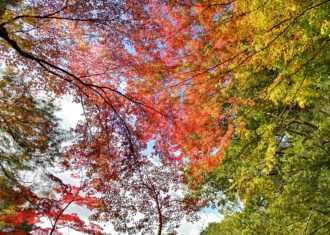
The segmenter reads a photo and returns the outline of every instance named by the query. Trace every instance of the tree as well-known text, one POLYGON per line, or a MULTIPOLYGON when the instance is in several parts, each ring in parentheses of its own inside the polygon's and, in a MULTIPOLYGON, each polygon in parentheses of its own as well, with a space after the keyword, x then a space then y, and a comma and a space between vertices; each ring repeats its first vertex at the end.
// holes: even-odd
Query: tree
POLYGON ((5 9, 1 11, 0 34, 2 55, 1 59, 7 64, 13 64, 21 69, 23 74, 34 74, 32 82, 33 86, 40 90, 53 91, 58 96, 69 93, 74 95, 76 101, 81 103, 84 107, 84 115, 86 119, 77 126, 75 143, 67 154, 62 166, 73 169, 82 164, 87 173, 87 177, 94 181, 101 174, 110 180, 128 170, 135 171, 138 166, 134 164, 142 157, 141 152, 157 131, 145 132, 145 128, 152 122, 155 127, 157 121, 170 116, 166 107, 158 109, 153 108, 153 103, 143 98, 143 94, 136 93, 127 89, 122 92, 122 85, 140 76, 139 70, 140 64, 133 52, 134 48, 128 49, 132 44, 147 47, 153 35, 147 40, 144 35, 140 35, 140 31, 153 30, 161 31, 157 23, 151 21, 143 2, 138 3, 109 1, 94 1, 55 1, 51 3, 42 1, 23 1, 5 5, 5 9), (136 118, 140 124, 134 124, 136 118))
POLYGON ((251 38, 240 31, 240 35, 249 39, 240 45, 248 49, 247 60, 231 73, 232 82, 223 89, 225 93, 239 102, 238 109, 233 110, 235 130, 230 139, 230 145, 225 152, 221 162, 212 173, 203 175, 205 192, 204 196, 211 199, 221 207, 228 217, 217 225, 212 225, 204 232, 211 235, 215 231, 219 232, 231 226, 240 233, 255 234, 263 233, 296 234, 323 234, 329 231, 328 209, 329 188, 327 182, 329 178, 329 143, 327 139, 329 128, 329 97, 328 64, 329 38, 327 22, 328 1, 298 2, 285 2, 279 1, 271 4, 260 1, 253 3, 241 1, 233 4, 234 9, 242 10, 250 13, 236 22, 237 28, 244 30, 243 25, 249 25, 249 29, 255 36, 251 38), (267 21, 261 19, 273 19, 267 21))
MULTIPOLYGON (((190 170, 195 176, 205 172, 212 171, 214 166, 219 162, 222 156, 220 149, 226 148, 233 130, 233 118, 230 114, 231 106, 233 110, 237 105, 235 100, 229 97, 221 96, 218 92, 221 85, 230 82, 230 76, 226 76, 233 70, 228 65, 240 62, 239 53, 234 47, 223 47, 227 43, 233 43, 240 39, 228 37, 232 33, 230 24, 221 25, 222 20, 226 22, 231 10, 231 2, 221 1, 215 3, 203 1, 199 2, 192 1, 187 3, 179 1, 175 3, 161 3, 157 2, 151 5, 148 12, 155 21, 159 22, 158 26, 160 30, 154 30, 156 35, 148 48, 136 45, 136 51, 142 55, 139 59, 141 75, 136 79, 129 81, 129 88, 141 96, 146 97, 153 102, 152 106, 159 110, 165 109, 170 111, 170 120, 162 117, 147 125, 138 127, 148 132, 156 130, 157 142, 172 155, 179 153, 179 159, 189 159, 190 170), (223 103, 227 103, 227 107, 221 107, 223 103), (218 22, 214 20, 223 16, 218 22)), ((147 35, 146 30, 141 33, 147 35)))
MULTIPOLYGON (((0 27, 2 60, 7 63, 15 63, 15 66, 20 66, 24 73, 31 73, 35 75, 33 82, 38 89, 55 92, 58 96, 69 93, 73 95, 76 102, 82 103, 86 110, 85 115, 87 120, 77 132, 82 132, 87 129, 99 130, 109 142, 97 143, 98 139, 91 139, 84 144, 99 146, 99 150, 106 148, 114 162, 122 157, 123 151, 137 159, 141 149, 145 147, 151 135, 137 128, 132 120, 141 118, 141 123, 147 124, 154 115, 164 115, 163 110, 156 110, 145 100, 140 100, 141 96, 122 88, 125 83, 139 75, 136 68, 137 63, 133 52, 127 49, 132 42, 146 44, 138 34, 139 30, 151 30, 155 27, 147 13, 143 3, 130 3, 111 1, 90 1, 81 2, 72 1, 55 1, 50 4, 43 1, 24 1, 14 5, 8 5, 2 16, 0 27), (124 142, 119 149, 117 141, 124 142), (14 57, 9 59, 10 53, 14 53, 14 57)), ((89 138, 86 130, 83 138, 89 138)))
POLYGON ((25 206, 34 200, 31 192, 32 188, 37 187, 38 182, 28 182, 24 179, 33 178, 31 174, 38 174, 38 169, 48 167, 55 163, 60 151, 59 146, 60 140, 63 136, 61 131, 58 127, 58 122, 53 113, 55 109, 54 105, 49 101, 39 98, 34 98, 35 94, 30 88, 31 84, 19 74, 8 69, 1 72, 0 89, 0 136, 1 146, 0 151, 1 155, 0 160, 0 175, 1 199, 0 216, 3 227, 23 226, 25 222, 31 223, 35 222, 36 214, 32 207, 36 205, 25 206))
POLYGON ((58 120, 54 115, 55 107, 50 99, 42 98, 41 94, 37 95, 30 82, 20 74, 9 70, 3 70, 0 85, 0 124, 1 136, 0 186, 1 190, 0 197, 0 228, 13 232, 37 232, 54 234, 60 225, 64 227, 68 226, 76 230, 94 234, 98 234, 100 230, 98 226, 92 223, 88 226, 76 214, 66 214, 66 209, 72 204, 83 205, 92 205, 94 201, 93 197, 82 196, 80 193, 84 186, 77 187, 68 185, 50 173, 51 167, 59 164, 62 151, 60 144, 66 138, 59 126, 58 120), (51 228, 38 228, 37 223, 46 218, 51 221, 51 228))
POLYGON ((150 9, 151 15, 164 26, 152 54, 148 54, 149 48, 138 47, 137 51, 148 55, 141 59, 149 68, 142 77, 132 82, 130 87, 148 97, 158 94, 153 104, 160 107, 165 106, 174 110, 180 121, 173 126, 162 124, 157 140, 167 146, 172 154, 180 149, 180 157, 188 161, 187 176, 192 190, 198 189, 198 183, 203 182, 206 192, 215 190, 215 195, 224 195, 214 199, 222 205, 237 210, 237 206, 244 205, 244 211, 234 217, 247 222, 237 230, 252 233, 265 232, 278 233, 284 229, 288 233, 325 233, 330 223, 326 220, 329 188, 325 182, 329 179, 328 158, 328 139, 323 137, 328 135, 328 53, 329 32, 327 13, 329 6, 329 1, 295 2, 235 1, 211 3, 197 2, 179 4, 154 4, 150 9))
MULTIPOLYGON (((329 25, 327 15, 330 1, 213 1, 138 2, 122 1, 26 1, 1 2, 0 40, 2 53, 1 58, 6 65, 14 64, 24 76, 31 79, 31 88, 55 92, 57 96, 70 94, 84 107, 84 118, 74 130, 75 138, 72 145, 61 162, 64 169, 76 170, 83 166, 87 179, 81 188, 70 187, 54 177, 50 177, 57 185, 54 190, 63 195, 51 203, 57 212, 49 217, 54 222, 51 233, 56 229, 57 221, 79 221, 64 214, 63 209, 77 198, 92 207, 107 210, 97 214, 101 217, 117 213, 126 214, 109 200, 119 190, 122 202, 133 203, 129 194, 135 192, 142 196, 137 199, 142 205, 148 205, 145 212, 151 218, 152 208, 167 198, 152 197, 153 182, 157 182, 157 190, 168 192, 158 175, 167 174, 167 170, 152 166, 143 152, 150 142, 155 142, 155 151, 161 154, 167 167, 167 160, 179 163, 169 166, 179 172, 183 169, 186 176, 179 178, 190 187, 192 198, 210 199, 229 211, 229 216, 220 224, 211 227, 225 229, 232 224, 236 231, 244 233, 258 233, 266 231, 270 233, 326 233, 329 223, 327 219, 329 188, 326 183, 329 177, 328 158, 328 95, 328 59, 329 25), (80 198, 80 190, 88 194, 87 200, 80 198), (95 193, 103 194, 97 199, 91 197, 95 193), (145 204, 145 197, 155 202, 145 204), (65 207, 59 203, 65 201, 65 207)), ((114 220, 123 224, 116 229, 136 232, 140 230, 151 231, 152 224, 128 228, 130 217, 119 217, 114 220)), ((165 223, 158 222, 160 232, 165 223)), ((178 182, 176 177, 167 179, 178 182)), ((162 213, 156 213, 160 221, 162 213)), ((192 207, 198 202, 192 200, 192 207)), ((170 206, 164 212, 173 210, 170 206)))
POLYGON ((146 159, 138 162, 138 167, 134 172, 128 171, 124 172, 115 179, 102 182, 102 176, 98 179, 94 179, 92 183, 96 186, 98 193, 102 193, 102 203, 98 211, 92 218, 104 221, 111 221, 117 231, 122 233, 135 234, 141 232, 145 234, 167 234, 173 232, 180 225, 180 221, 185 218, 190 221, 195 221, 197 218, 196 213, 200 208, 202 204, 197 200, 193 198, 185 198, 184 195, 185 188, 182 184, 182 174, 178 171, 180 163, 161 157, 161 154, 157 154, 153 161, 146 159))

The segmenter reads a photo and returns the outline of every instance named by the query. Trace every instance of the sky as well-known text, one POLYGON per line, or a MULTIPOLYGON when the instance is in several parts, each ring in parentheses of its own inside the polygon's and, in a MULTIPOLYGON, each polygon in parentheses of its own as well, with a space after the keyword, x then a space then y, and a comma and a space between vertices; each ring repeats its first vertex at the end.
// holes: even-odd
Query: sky
MULTIPOLYGON (((61 127, 68 131, 72 128, 74 128, 78 121, 81 120, 83 111, 81 105, 72 101, 72 97, 67 95, 58 101, 61 109, 55 115, 61 119, 61 127)), ((218 213, 216 209, 205 208, 199 213, 200 217, 200 220, 193 223, 190 223, 186 221, 182 221, 181 225, 177 231, 179 235, 199 235, 204 228, 211 222, 219 222, 223 217, 218 213)), ((67 211, 68 213, 72 212, 76 213, 83 219, 87 221, 92 212, 85 207, 73 205, 70 205, 67 211)), ((78 184, 75 180, 70 177, 70 172, 64 172, 58 175, 65 183, 74 184, 78 184)), ((117 234, 113 229, 110 223, 102 223, 100 224, 104 229, 105 233, 114 235, 117 234)), ((80 235, 83 234, 68 228, 61 229, 61 232, 66 235, 80 235)))

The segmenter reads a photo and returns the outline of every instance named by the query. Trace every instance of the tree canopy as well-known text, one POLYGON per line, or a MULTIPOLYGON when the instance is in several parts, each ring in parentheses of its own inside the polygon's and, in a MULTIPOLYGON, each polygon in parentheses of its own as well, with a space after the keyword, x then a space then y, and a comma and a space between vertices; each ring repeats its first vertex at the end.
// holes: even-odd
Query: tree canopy
POLYGON ((59 234, 62 227, 67 227, 90 234, 106 234, 95 222, 111 222, 118 233, 174 234, 182 219, 197 221, 199 209, 205 206, 215 207, 225 216, 223 220, 209 225, 202 234, 325 234, 329 232, 330 165, 329 150, 329 42, 330 38, 329 1, 265 0, 164 1, 60 0, 51 1, 33 0, 0 1, 0 47, 1 51, 0 110, 0 188, 0 228, 36 233, 59 234), (66 138, 54 115, 56 99, 69 95, 83 107, 83 117, 70 132, 70 144, 65 149, 63 143, 66 138), (84 205, 94 212, 87 224, 77 214, 65 212, 71 204, 84 205), (80 185, 67 184, 50 170, 53 165, 57 170, 70 172, 80 185), (24 176, 37 170, 41 172, 33 184, 24 183, 24 176), (38 225, 45 217, 51 224, 44 229, 38 225), (14 221, 19 213, 21 219, 14 221))

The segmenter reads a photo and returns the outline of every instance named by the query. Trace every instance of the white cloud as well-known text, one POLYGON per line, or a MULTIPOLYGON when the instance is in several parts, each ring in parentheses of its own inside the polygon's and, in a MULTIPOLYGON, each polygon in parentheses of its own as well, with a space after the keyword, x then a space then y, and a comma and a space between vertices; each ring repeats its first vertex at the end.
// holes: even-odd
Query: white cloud
POLYGON ((74 128, 76 125, 78 121, 82 119, 83 110, 81 104, 72 102, 73 98, 71 96, 67 95, 64 96, 64 97, 58 100, 61 110, 55 114, 55 115, 61 119, 61 124, 62 128, 67 129, 74 128))

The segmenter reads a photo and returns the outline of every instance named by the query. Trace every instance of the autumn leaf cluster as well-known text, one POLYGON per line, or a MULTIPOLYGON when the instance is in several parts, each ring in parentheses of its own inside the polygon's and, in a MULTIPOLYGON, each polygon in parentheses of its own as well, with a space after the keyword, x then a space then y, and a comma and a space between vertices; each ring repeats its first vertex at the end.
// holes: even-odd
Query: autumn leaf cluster
POLYGON ((122 233, 173 234, 183 219, 194 221, 198 219, 198 211, 205 206, 215 207, 225 216, 223 220, 209 225, 202 234, 326 234, 330 230, 329 211, 330 190, 329 185, 329 45, 330 27, 328 14, 330 5, 328 0, 298 1, 237 0, 233 1, 118 1, 104 0, 70 1, 13 0, 0 2, 0 47, 1 51, 0 110, 0 226, 2 230, 38 233, 60 234, 60 228, 67 227, 90 234, 102 234, 106 233, 95 222, 111 222, 115 230, 122 233), (55 115, 57 99, 69 96, 82 107, 82 118, 69 133, 64 134, 55 115), (85 206, 94 212, 86 224, 77 214, 67 212, 69 207, 73 205, 85 206), (77 184, 67 184, 53 170, 71 173, 77 184), (47 229, 39 225, 45 218, 52 224, 47 229))

